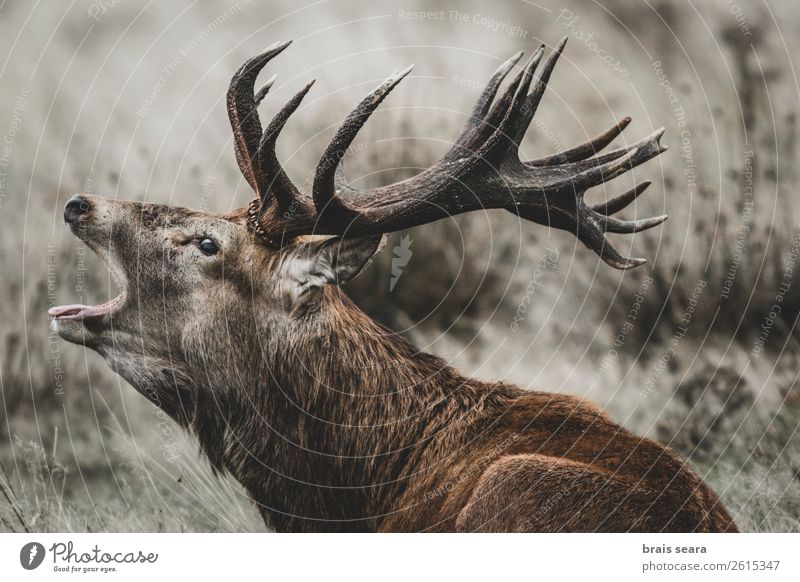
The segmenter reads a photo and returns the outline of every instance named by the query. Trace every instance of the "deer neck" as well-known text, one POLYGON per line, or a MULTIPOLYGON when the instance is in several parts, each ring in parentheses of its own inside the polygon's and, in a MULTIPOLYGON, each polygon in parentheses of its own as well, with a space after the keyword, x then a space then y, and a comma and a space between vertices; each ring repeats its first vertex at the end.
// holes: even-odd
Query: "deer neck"
POLYGON ((310 319, 306 332, 282 339, 280 347, 260 356, 265 365, 252 384, 236 370, 229 370, 223 377, 241 385, 217 387, 200 393, 212 396, 198 405, 208 410, 221 409, 228 422, 220 424, 217 415, 200 415, 206 419, 196 423, 195 431, 213 464, 233 474, 259 503, 267 523, 281 530, 330 528, 335 529, 339 519, 343 529, 374 529, 376 516, 386 512, 385 501, 396 496, 396 489, 406 486, 402 478, 431 435, 453 421, 453 415, 441 415, 441 403, 446 401, 447 391, 457 390, 463 379, 438 358, 418 352, 408 343, 376 323, 333 289, 329 305, 310 319), (290 515, 317 516, 321 521, 298 520, 290 515), (228 401, 218 397, 227 393, 228 401))

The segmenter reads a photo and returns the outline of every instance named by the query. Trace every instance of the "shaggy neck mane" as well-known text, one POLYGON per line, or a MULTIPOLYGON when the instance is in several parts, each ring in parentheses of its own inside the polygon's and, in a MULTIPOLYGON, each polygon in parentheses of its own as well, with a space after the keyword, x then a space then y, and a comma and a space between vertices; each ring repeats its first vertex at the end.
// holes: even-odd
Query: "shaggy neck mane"
POLYGON ((237 477, 257 503, 267 523, 280 530, 374 530, 386 510, 384 500, 395 499, 405 491, 410 480, 445 469, 455 458, 475 428, 475 418, 491 399, 515 396, 503 385, 488 386, 462 376, 438 358, 415 350, 410 344, 370 319, 347 299, 337 288, 329 287, 321 309, 308 319, 308 330, 285 339, 285 344, 262 351, 263 383, 251 387, 237 370, 222 371, 229 385, 198 391, 192 427, 213 467, 237 477))

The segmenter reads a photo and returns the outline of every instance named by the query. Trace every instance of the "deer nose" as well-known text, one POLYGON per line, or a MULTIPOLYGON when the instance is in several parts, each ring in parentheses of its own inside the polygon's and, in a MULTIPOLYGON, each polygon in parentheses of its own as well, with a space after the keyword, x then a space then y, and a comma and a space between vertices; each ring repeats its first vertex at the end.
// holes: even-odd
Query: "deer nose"
POLYGON ((64 221, 68 224, 72 224, 79 220, 81 216, 87 214, 91 209, 91 204, 87 199, 79 195, 75 195, 67 201, 64 211, 64 221))

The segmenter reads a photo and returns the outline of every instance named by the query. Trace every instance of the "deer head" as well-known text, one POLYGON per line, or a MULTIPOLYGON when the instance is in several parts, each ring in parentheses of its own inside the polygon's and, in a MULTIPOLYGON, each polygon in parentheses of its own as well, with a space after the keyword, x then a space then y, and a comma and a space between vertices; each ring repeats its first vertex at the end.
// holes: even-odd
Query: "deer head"
MULTIPOLYGON (((552 156, 530 161, 519 160, 519 145, 539 105, 565 41, 561 42, 540 69, 545 47, 541 46, 501 93, 500 86, 522 56, 520 52, 502 64, 487 83, 453 148, 438 162, 415 177, 383 187, 359 191, 341 183, 336 173, 342 156, 372 112, 411 69, 394 74, 362 100, 341 125, 316 168, 311 195, 301 193, 284 172, 276 156, 276 139, 312 85, 308 84, 286 104, 263 130, 257 111, 273 80, 256 92, 255 83, 262 68, 290 44, 279 43, 246 62, 234 76, 226 97, 238 165, 256 195, 249 207, 225 214, 114 200, 87 195, 74 196, 66 205, 64 217, 71 230, 108 264, 121 289, 121 295, 101 306, 70 305, 50 309, 54 327, 64 339, 98 350, 118 373, 180 422, 192 426, 212 441, 224 430, 207 410, 228 409, 232 398, 256 401, 265 397, 253 378, 268 382, 289 366, 315 366, 309 347, 345 335, 361 321, 336 287, 357 275, 380 248, 383 234, 476 210, 505 209, 531 221, 570 231, 614 268, 627 269, 645 261, 621 256, 604 238, 604 233, 634 233, 661 223, 666 216, 628 222, 610 216, 630 204, 648 186, 646 182, 606 203, 591 205, 584 201, 586 191, 618 176, 662 153, 662 129, 634 144, 599 154, 631 122, 628 117, 591 141, 552 156)), ((345 347, 333 360, 355 353, 355 348, 345 347)))

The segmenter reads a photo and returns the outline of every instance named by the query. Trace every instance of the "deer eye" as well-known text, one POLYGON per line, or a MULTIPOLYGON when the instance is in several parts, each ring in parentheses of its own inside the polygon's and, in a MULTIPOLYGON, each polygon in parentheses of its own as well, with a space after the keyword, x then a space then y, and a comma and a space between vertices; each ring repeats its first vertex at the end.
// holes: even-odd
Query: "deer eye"
POLYGON ((220 250, 216 242, 210 238, 202 238, 198 244, 199 248, 204 254, 208 256, 216 254, 220 250))

